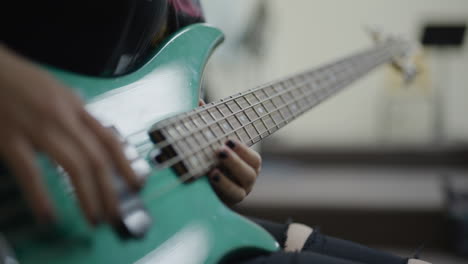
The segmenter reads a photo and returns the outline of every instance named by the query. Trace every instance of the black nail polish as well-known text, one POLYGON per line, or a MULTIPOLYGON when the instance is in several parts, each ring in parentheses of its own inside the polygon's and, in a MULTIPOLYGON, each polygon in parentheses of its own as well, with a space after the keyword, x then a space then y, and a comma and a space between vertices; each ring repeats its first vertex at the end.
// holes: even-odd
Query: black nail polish
POLYGON ((218 157, 221 159, 226 159, 228 155, 227 154, 225 151, 222 151, 218 153, 218 157))
POLYGON ((234 148, 236 145, 232 140, 228 140, 226 144, 229 148, 234 149, 234 148))
POLYGON ((219 182, 220 178, 219 174, 216 173, 213 177, 212 175, 212 180, 215 182, 219 182))

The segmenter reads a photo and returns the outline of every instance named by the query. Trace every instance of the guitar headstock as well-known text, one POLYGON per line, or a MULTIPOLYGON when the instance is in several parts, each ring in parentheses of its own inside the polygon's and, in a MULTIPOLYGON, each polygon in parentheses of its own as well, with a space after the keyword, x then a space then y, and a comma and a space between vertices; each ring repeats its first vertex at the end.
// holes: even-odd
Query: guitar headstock
POLYGON ((390 41, 398 41, 403 45, 404 49, 404 53, 400 56, 396 57, 392 60, 392 66, 403 75, 403 79, 408 83, 412 81, 419 72, 417 66, 416 59, 421 50, 420 46, 415 42, 410 41, 400 36, 386 34, 381 30, 376 27, 367 27, 366 30, 371 37, 375 43, 384 43, 390 41))

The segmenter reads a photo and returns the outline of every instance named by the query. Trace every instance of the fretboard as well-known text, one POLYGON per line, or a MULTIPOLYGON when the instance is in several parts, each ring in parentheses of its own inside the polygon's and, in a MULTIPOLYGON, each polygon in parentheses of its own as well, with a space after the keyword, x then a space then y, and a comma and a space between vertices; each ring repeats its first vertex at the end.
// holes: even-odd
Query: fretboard
POLYGON ((331 96, 378 66, 404 54, 407 48, 407 43, 396 40, 392 40, 367 50, 312 70, 308 71, 237 94, 200 107, 192 111, 178 115, 157 123, 150 131, 150 137, 161 151, 158 159, 163 165, 175 168, 177 172, 187 178, 191 177, 200 176, 216 165, 215 152, 229 139, 236 139, 250 146, 270 135, 303 113, 331 96))

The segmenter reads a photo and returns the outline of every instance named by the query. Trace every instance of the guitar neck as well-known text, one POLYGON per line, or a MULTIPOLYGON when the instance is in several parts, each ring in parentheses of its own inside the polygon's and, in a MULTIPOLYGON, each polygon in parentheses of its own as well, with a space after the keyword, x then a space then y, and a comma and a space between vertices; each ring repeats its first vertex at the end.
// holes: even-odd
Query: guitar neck
POLYGON ((392 40, 375 47, 315 69, 291 76, 287 78, 205 105, 194 110, 165 120, 157 124, 151 129, 150 136, 162 152, 158 159, 166 166, 172 166, 181 174, 187 175, 192 177, 201 175, 216 165, 215 152, 227 139, 234 138, 250 146, 270 135, 291 121, 342 89, 378 66, 404 54, 407 47, 405 42, 392 40))

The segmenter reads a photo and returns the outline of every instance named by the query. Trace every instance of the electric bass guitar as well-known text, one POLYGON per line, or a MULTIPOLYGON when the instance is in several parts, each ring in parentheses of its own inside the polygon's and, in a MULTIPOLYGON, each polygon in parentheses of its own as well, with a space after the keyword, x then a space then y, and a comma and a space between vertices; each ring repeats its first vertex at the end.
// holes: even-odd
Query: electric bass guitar
MULTIPOLYGON (((378 66, 404 57, 411 46, 406 42, 395 38, 382 41, 373 47, 327 65, 264 85, 197 108, 203 69, 209 56, 224 37, 217 28, 202 24, 195 24, 181 30, 169 38, 141 68, 129 74, 113 78, 89 77, 53 68, 47 68, 55 77, 73 89, 86 100, 88 111, 105 124, 118 131, 126 155, 137 174, 147 178, 145 187, 138 195, 132 194, 116 176, 115 185, 118 190, 122 219, 117 226, 104 225, 92 229, 81 214, 65 173, 45 157, 39 157, 45 183, 51 196, 58 219, 51 229, 37 228, 22 212, 24 208, 17 199, 8 199, 3 196, 0 203, 0 263, 45 264, 157 263, 188 264, 232 262, 253 254, 262 254, 279 250, 278 243, 265 230, 227 208, 217 197, 204 174, 216 166, 215 150, 231 137, 250 146, 270 135, 303 113, 378 66)), ((0 189, 0 194, 11 186, 4 180, 0 189)))

